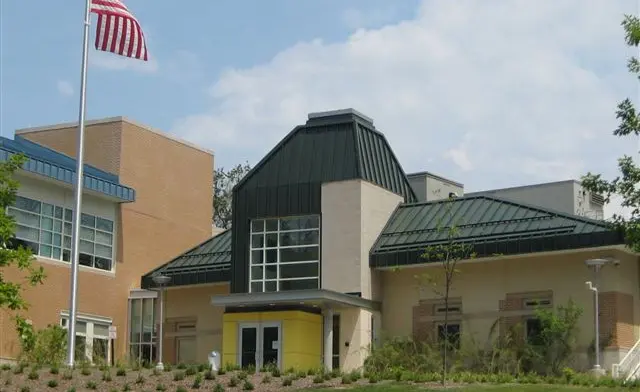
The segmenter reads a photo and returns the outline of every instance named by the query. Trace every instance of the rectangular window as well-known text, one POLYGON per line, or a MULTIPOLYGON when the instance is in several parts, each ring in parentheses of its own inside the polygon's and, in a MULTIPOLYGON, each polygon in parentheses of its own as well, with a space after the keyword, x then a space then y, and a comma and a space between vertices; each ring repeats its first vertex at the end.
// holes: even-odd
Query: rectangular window
MULTIPOLYGON (((107 321, 98 321, 91 318, 85 318, 79 315, 76 321, 75 352, 75 358, 77 362, 87 361, 96 364, 111 364, 111 349, 112 341, 109 337, 109 328, 112 324, 107 321)), ((60 322, 63 329, 68 329, 68 315, 63 315, 60 322)))
MULTIPOLYGON (((8 214, 14 217, 16 224, 16 233, 15 238, 12 242, 14 246, 21 245, 30 249, 34 255, 69 262, 71 257, 73 211, 69 209, 20 196, 17 196, 14 205, 8 208, 8 214)), ((114 222, 104 218, 82 213, 81 219, 79 264, 102 270, 111 271, 113 266, 113 248, 114 222)))
POLYGON ((129 351, 131 360, 141 363, 154 363, 157 352, 155 347, 156 341, 156 314, 155 312, 157 303, 155 298, 130 298, 129 331, 129 351))
POLYGON ((250 244, 250 292, 265 292, 316 289, 319 287, 320 265, 320 218, 316 215, 267 219, 256 219, 251 222, 250 244))
POLYGON ((528 343, 532 345, 543 345, 544 343, 542 339, 542 324, 540 319, 536 317, 533 317, 526 319, 525 326, 525 336, 528 343))
POLYGON ((460 340, 461 326, 459 322, 448 322, 445 329, 445 324, 437 324, 437 332, 438 340, 441 344, 447 342, 451 348, 460 349, 460 340))

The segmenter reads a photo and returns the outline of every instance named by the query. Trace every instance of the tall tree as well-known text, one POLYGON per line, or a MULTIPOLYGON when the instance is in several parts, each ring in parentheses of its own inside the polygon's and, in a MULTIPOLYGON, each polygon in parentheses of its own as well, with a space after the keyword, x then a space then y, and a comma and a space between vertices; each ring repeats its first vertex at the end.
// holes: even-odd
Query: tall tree
MULTIPOLYGON (((622 197, 622 206, 630 209, 631 216, 627 217, 616 214, 612 220, 615 226, 623 231, 628 245, 636 252, 640 251, 640 189, 637 185, 640 181, 640 168, 630 156, 624 155, 618 161, 619 175, 610 181, 603 179, 601 175, 589 173, 582 178, 582 184, 588 191, 603 194, 606 203, 610 202, 611 196, 616 194, 622 197)), ((617 105, 616 117, 620 122, 619 126, 613 131, 613 135, 620 137, 630 136, 634 137, 640 136, 640 115, 631 100, 627 98, 617 105)), ((622 25, 625 32, 625 41, 627 45, 637 50, 640 43, 640 19, 632 15, 625 15, 622 25)), ((640 60, 636 57, 632 56, 628 61, 627 65, 630 72, 640 79, 640 60)), ((637 143, 632 140, 633 145, 637 143)))
POLYGON ((243 164, 239 164, 226 171, 223 166, 215 170, 214 177, 213 220, 216 227, 227 229, 231 227, 232 217, 232 191, 235 185, 238 184, 251 169, 251 166, 246 162, 243 164))
POLYGON ((13 175, 27 159, 22 155, 14 155, 8 160, 0 163, 0 297, 0 310, 8 310, 15 313, 18 333, 23 336, 25 331, 31 327, 19 313, 29 308, 22 294, 25 283, 31 286, 35 286, 42 283, 44 278, 44 271, 42 266, 33 266, 33 257, 30 250, 23 247, 17 247, 10 245, 15 235, 15 222, 13 217, 7 214, 7 208, 14 203, 19 184, 13 175), (23 275, 24 281, 9 281, 5 273, 10 269, 16 269, 23 275))
POLYGON ((455 197, 450 197, 444 204, 443 213, 437 221, 436 231, 441 242, 440 244, 427 247, 421 257, 429 262, 439 263, 441 267, 437 272, 421 274, 415 277, 424 285, 430 287, 434 294, 443 301, 444 309, 444 319, 440 329, 436 330, 436 337, 440 342, 442 358, 441 382, 444 386, 447 380, 448 362, 449 352, 459 344, 461 338, 459 334, 455 336, 450 334, 450 299, 455 275, 459 272, 458 267, 459 261, 472 259, 476 257, 472 244, 460 242, 460 229, 461 222, 455 216, 453 209, 455 201, 455 197))

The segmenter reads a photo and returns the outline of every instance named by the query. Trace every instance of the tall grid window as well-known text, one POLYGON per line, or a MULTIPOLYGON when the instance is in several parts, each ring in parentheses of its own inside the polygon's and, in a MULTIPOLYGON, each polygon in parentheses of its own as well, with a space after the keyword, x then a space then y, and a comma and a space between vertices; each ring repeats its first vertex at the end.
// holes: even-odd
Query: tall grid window
POLYGON ((256 219, 251 222, 250 277, 250 292, 268 292, 311 289, 319 288, 320 258, 320 218, 316 215, 268 219, 256 219))
POLYGON ((129 329, 129 351, 131 359, 137 361, 144 363, 153 363, 156 359, 156 352, 155 348, 156 342, 156 323, 155 314, 156 302, 155 298, 132 298, 130 302, 129 329))
MULTIPOLYGON (((73 212, 69 209, 20 196, 17 196, 14 205, 8 208, 8 213, 15 218, 16 226, 14 245, 21 245, 30 249, 36 255, 57 260, 70 261, 73 212)), ((113 260, 113 242, 114 222, 110 220, 88 214, 82 213, 81 218, 79 264, 107 271, 112 270, 113 260)))

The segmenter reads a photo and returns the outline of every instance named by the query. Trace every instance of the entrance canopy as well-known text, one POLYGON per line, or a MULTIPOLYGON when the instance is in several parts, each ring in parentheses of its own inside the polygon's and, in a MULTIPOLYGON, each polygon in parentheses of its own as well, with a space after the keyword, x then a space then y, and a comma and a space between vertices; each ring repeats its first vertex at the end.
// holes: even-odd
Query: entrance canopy
POLYGON ((241 293, 217 296, 213 296, 210 303, 215 306, 240 307, 271 306, 301 305, 302 306, 337 309, 342 308, 359 308, 376 311, 380 310, 381 306, 379 302, 365 299, 353 295, 340 293, 334 291, 320 289, 322 290, 304 290, 273 292, 247 293, 241 293))

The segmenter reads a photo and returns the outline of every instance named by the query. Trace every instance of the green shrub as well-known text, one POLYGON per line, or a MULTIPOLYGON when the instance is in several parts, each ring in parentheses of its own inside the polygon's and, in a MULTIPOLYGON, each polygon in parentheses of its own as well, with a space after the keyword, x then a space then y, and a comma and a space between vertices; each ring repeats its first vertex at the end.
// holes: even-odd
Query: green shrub
POLYGON ((218 383, 214 386, 213 392, 224 392, 224 388, 222 384, 218 383))
POLYGON ((283 379, 282 384, 284 386, 291 386, 293 383, 293 379, 291 377, 287 377, 283 379))
POLYGON ((37 370, 36 369, 32 369, 29 373, 28 375, 28 379, 31 380, 35 380, 39 379, 39 374, 37 370))
POLYGON ((318 374, 319 375, 315 375, 313 379, 313 383, 318 384, 324 382, 324 377, 322 375, 318 374))
POLYGON ((187 369, 187 365, 184 363, 180 363, 177 365, 177 369, 183 370, 187 369))
POLYGON ((105 382, 111 382, 112 380, 111 372, 109 370, 105 370, 102 375, 102 380, 105 382))
POLYGON ((347 385, 352 383, 352 378, 347 375, 343 375, 341 381, 341 383, 347 385))
POLYGON ((58 325, 51 325, 38 331, 33 331, 33 336, 30 343, 23 342, 22 346, 23 350, 21 354, 22 358, 30 363, 41 365, 60 365, 64 361, 66 354, 66 345, 67 339, 66 337, 67 331, 58 325))
POLYGON ((262 378, 262 382, 263 384, 267 384, 271 382, 272 381, 272 377, 268 374, 266 375, 262 378))
POLYGON ((226 370, 224 368, 220 368, 218 371, 218 375, 224 375, 226 374, 226 370))
POLYGON ((52 379, 47 382, 48 387, 53 388, 57 388, 58 386, 58 381, 54 379, 52 379))
POLYGON ((24 386, 20 388, 20 392, 30 392, 31 390, 29 386, 24 386))
POLYGON ((68 388, 67 391, 68 392, 76 392, 76 388, 72 386, 68 388))
POLYGON ((174 378, 173 376, 174 381, 180 381, 184 380, 185 376, 185 372, 183 371, 178 371, 174 372, 174 378))
POLYGON ((332 378, 339 378, 343 375, 342 374, 340 369, 332 369, 331 373, 330 373, 332 378))
POLYGON ((16 374, 21 374, 23 373, 26 366, 24 363, 18 363, 13 370, 13 373, 16 374))
POLYGON ((167 391, 165 390, 167 389, 165 385, 161 383, 159 383, 158 385, 157 383, 155 390, 161 392, 167 391))
POLYGON ((127 376, 126 375, 127 373, 125 368, 121 367, 119 367, 116 371, 116 376, 121 377, 127 376))
POLYGON ((271 372, 272 377, 278 378, 281 377, 281 373, 279 369, 278 368, 274 368, 271 372))
POLYGON ((243 371, 239 372, 238 371, 237 378, 240 380, 246 380, 248 376, 247 372, 243 371))
POLYGON ((370 374, 368 379, 370 384, 374 384, 378 382, 379 382, 379 376, 374 373, 373 373, 371 374, 370 374))
POLYGON ((209 369, 204 372, 204 378, 207 380, 215 380, 215 373, 211 370, 209 369))
POLYGON ((56 366, 52 366, 50 369, 50 374, 56 375, 59 374, 59 368, 56 366))
POLYGON ((63 373, 62 377, 64 381, 65 380, 72 380, 73 378, 73 370, 71 369, 66 369, 63 373))
POLYGON ((234 376, 230 378, 228 386, 229 385, 231 387, 236 387, 239 383, 239 381, 237 377, 234 376))
POLYGON ((11 365, 7 363, 3 363, 5 364, 0 365, 0 370, 5 371, 7 371, 11 369, 11 365))
POLYGON ((361 379, 361 374, 359 371, 355 370, 351 372, 349 376, 351 378, 352 382, 356 382, 361 379))
POLYGON ((188 392, 186 388, 182 386, 179 386, 176 388, 176 392, 188 392))
POLYGON ((243 390, 246 391, 250 391, 254 390, 254 386, 249 380, 245 380, 243 386, 243 390))
POLYGON ((198 367, 198 372, 204 372, 211 367, 207 364, 199 364, 198 367))
POLYGON ((136 379, 135 383, 138 384, 143 384, 145 383, 145 379, 143 375, 140 373, 139 373, 136 379))
POLYGON ((88 389, 92 390, 96 390, 97 388, 97 383, 94 381, 90 380, 86 382, 85 387, 88 389))
POLYGON ((188 376, 192 376, 196 374, 197 372, 197 368, 194 366, 189 366, 185 371, 185 375, 188 376))
POLYGON ((163 364, 164 370, 164 372, 171 372, 173 368, 173 366, 169 363, 165 364, 163 364))
POLYGON ((199 389, 201 385, 202 381, 202 376, 201 374, 197 374, 194 380, 192 385, 192 389, 199 389))
POLYGON ((123 392, 126 392, 131 391, 131 387, 129 383, 125 383, 122 389, 123 392))
POLYGON ((88 365, 83 365, 81 369, 81 374, 85 376, 87 376, 91 375, 91 370, 88 365))
POLYGON ((307 374, 307 373, 301 370, 296 373, 296 377, 297 379, 301 379, 306 378, 307 374))

